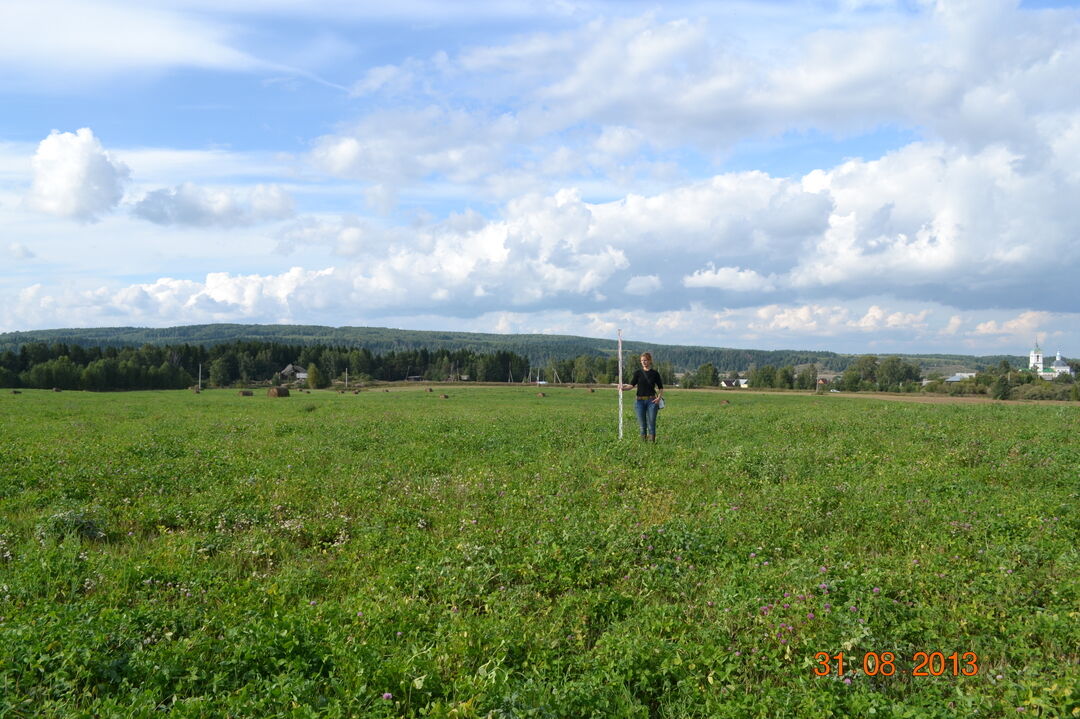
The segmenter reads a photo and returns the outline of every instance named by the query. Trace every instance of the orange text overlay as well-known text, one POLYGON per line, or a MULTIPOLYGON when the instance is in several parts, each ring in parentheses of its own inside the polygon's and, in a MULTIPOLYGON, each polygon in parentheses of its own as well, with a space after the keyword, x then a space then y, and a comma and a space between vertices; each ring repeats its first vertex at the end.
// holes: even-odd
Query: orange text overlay
POLYGON ((971 651, 946 653, 939 651, 926 652, 915 652, 910 658, 899 658, 892 652, 866 652, 862 656, 839 653, 818 652, 814 656, 814 673, 819 676, 834 675, 841 678, 847 672, 861 669, 862 673, 869 676, 892 676, 899 673, 920 677, 943 676, 975 676, 979 671, 977 654, 971 651))

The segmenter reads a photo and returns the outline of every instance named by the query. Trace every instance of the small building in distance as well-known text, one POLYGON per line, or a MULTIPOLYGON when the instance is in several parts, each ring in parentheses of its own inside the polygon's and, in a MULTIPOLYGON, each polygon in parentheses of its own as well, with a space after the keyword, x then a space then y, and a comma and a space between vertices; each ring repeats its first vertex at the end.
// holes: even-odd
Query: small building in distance
POLYGON ((308 374, 306 369, 290 363, 279 373, 285 381, 306 381, 308 374))
POLYGON ((976 376, 976 373, 972 372, 967 373, 957 373, 950 377, 944 380, 945 383, 954 383, 963 381, 963 380, 972 378, 976 376))

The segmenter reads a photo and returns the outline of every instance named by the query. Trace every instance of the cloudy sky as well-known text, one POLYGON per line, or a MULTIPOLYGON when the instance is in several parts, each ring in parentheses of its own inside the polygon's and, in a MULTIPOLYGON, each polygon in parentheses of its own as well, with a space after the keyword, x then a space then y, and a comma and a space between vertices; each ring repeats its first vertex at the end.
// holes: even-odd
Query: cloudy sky
POLYGON ((612 336, 667 343, 866 352, 1026 353, 1037 334, 1045 350, 1080 356, 1080 0, 722 0, 648 3, 635 0, 397 0, 393 2, 325 0, 38 0, 0 4, 0 331, 117 325, 162 326, 216 322, 292 323, 612 336))

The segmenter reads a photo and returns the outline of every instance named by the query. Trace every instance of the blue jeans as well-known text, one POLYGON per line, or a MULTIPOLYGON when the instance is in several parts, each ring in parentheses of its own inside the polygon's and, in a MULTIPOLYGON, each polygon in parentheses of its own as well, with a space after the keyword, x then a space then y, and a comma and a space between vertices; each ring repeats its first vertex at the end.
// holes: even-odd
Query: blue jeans
POLYGON ((635 412, 639 421, 641 436, 650 435, 656 436, 656 421, 658 405, 650 399, 645 400, 637 399, 635 402, 635 412))

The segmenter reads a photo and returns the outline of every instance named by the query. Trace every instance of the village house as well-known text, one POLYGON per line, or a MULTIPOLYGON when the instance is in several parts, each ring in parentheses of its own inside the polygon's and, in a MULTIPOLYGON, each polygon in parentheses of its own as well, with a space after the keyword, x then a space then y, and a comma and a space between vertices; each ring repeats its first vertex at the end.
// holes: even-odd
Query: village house
POLYGON ((306 381, 308 376, 307 370, 306 369, 290 363, 282 370, 279 373, 285 381, 306 381))

